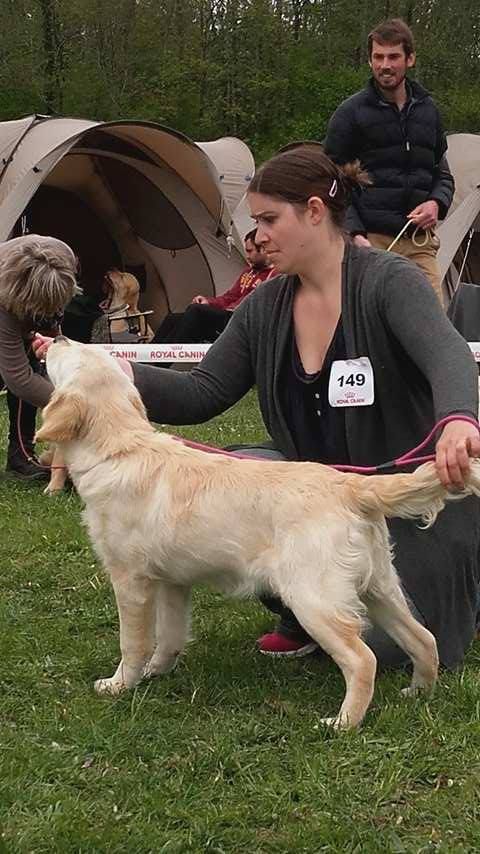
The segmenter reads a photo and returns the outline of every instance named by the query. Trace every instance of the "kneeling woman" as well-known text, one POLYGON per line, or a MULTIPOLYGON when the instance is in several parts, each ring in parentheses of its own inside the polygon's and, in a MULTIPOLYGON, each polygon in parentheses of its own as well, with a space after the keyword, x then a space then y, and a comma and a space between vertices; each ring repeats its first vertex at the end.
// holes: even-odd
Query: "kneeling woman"
MULTIPOLYGON (((469 348, 444 315, 435 294, 419 269, 398 255, 352 245, 343 233, 343 220, 352 190, 366 178, 353 166, 348 176, 327 158, 319 144, 303 144, 276 155, 257 171, 248 190, 252 215, 258 226, 257 236, 280 275, 262 285, 238 307, 226 329, 198 367, 189 372, 173 372, 141 365, 125 366, 131 373, 153 420, 174 425, 203 422, 228 409, 256 384, 262 417, 280 457, 369 467, 396 458, 416 446, 442 417, 453 416, 436 440, 436 460, 439 477, 445 485, 461 486, 471 457, 480 454, 478 427, 454 416, 477 417, 477 371, 469 348)), ((432 529, 420 530, 415 522, 394 519, 389 527, 395 544, 396 566, 415 613, 436 636, 443 665, 458 666, 474 634, 479 581, 480 505, 473 497, 445 508, 432 529)), ((280 601, 269 599, 268 604, 282 615, 278 630, 260 639, 261 652, 278 654, 302 654, 315 646, 280 601)), ((403 654, 376 628, 366 638, 382 664, 403 664, 403 654)))

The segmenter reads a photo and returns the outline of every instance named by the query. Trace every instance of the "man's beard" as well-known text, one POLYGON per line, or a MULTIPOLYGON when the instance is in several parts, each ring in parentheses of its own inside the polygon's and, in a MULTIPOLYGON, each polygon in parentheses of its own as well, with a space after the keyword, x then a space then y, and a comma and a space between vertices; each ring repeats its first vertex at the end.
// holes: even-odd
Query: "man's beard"
POLYGON ((383 81, 381 75, 378 75, 378 78, 375 79, 380 88, 390 92, 395 91, 401 87, 404 83, 406 78, 405 72, 402 77, 396 82, 392 85, 388 85, 388 81, 395 79, 396 75, 393 74, 388 76, 386 82, 386 86, 383 81))

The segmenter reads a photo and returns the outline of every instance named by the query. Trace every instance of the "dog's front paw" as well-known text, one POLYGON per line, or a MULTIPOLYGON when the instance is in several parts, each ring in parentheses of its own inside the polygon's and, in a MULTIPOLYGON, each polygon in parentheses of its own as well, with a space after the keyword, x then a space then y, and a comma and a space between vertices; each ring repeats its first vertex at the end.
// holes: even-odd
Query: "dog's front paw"
POLYGON ((97 680, 94 684, 95 691, 101 695, 118 696, 123 692, 134 688, 141 680, 144 667, 143 661, 138 661, 134 664, 128 664, 122 659, 112 677, 97 680))
POLYGON ((342 728, 341 722, 340 722, 338 717, 328 717, 320 719, 319 724, 328 727, 334 730, 337 730, 342 728))
POLYGON ((340 714, 335 717, 328 717, 320 719, 320 724, 328 727, 336 732, 351 729, 353 725, 347 716, 340 714))
POLYGON ((411 685, 407 687, 402 689, 401 689, 400 693, 403 697, 408 698, 413 697, 417 697, 431 690, 428 686, 416 685, 411 685))
POLYGON ((171 653, 154 654, 146 666, 143 674, 145 678, 150 679, 167 673, 174 669, 177 663, 180 654, 179 650, 171 653))
POLYGON ((94 684, 94 689, 99 695, 119 696, 123 691, 127 690, 127 686, 124 682, 113 678, 105 678, 96 680, 94 684))
POLYGON ((436 682, 432 680, 415 681, 413 679, 411 683, 408 687, 401 689, 400 693, 404 697, 417 697, 423 694, 428 696, 433 693, 436 682))
POLYGON ((54 496, 58 495, 62 492, 63 488, 63 486, 58 486, 54 485, 50 482, 45 488, 43 491, 43 494, 51 497, 54 496))

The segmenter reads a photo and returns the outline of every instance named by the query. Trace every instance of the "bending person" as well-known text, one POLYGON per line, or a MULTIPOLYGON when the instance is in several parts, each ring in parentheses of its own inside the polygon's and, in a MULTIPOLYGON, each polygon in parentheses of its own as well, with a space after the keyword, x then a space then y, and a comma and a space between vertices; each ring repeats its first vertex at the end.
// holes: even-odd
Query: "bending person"
MULTIPOLYGON (((362 466, 382 464, 416 446, 442 416, 452 416, 435 443, 438 475, 445 485, 461 486, 472 456, 480 454, 480 442, 476 425, 454 418, 459 414, 476 418, 478 402, 477 369, 467 344, 454 329, 422 272, 403 257, 355 245, 344 236, 343 223, 352 185, 362 184, 363 174, 353 165, 347 175, 315 144, 303 144, 275 156, 257 171, 248 190, 251 212, 258 224, 257 239, 282 275, 260 286, 234 313, 223 335, 214 343, 200 365, 189 372, 172 372, 146 365, 123 363, 139 390, 152 420, 173 425, 203 422, 228 409, 256 384, 262 416, 278 455, 291 460, 306 460, 362 466)), ((396 566, 413 611, 436 636, 441 662, 450 668, 459 664, 474 635, 479 582, 480 504, 474 497, 447 506, 431 529, 422 531, 415 522, 393 519, 389 526, 395 546, 396 566)), ((289 611, 270 594, 266 603, 282 615, 279 627, 259 640, 263 653, 300 655, 316 647, 289 611)), ((381 664, 403 664, 405 659, 389 638, 376 629, 366 637, 381 664)))
POLYGON ((26 480, 48 477, 48 473, 33 462, 36 408, 46 406, 53 389, 48 379, 40 374, 37 361, 30 352, 32 335, 37 330, 55 330, 65 307, 78 290, 76 283, 77 262, 74 254, 68 245, 52 237, 29 235, 10 240, 0 245, 0 373, 7 388, 7 401, 9 416, 9 429, 6 470, 10 475, 26 480))

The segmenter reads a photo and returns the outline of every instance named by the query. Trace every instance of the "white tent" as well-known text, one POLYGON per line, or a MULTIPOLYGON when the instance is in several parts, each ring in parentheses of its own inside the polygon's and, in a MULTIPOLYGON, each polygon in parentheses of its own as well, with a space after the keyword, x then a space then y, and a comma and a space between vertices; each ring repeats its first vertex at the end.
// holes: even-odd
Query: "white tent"
POLYGON ((441 273, 445 280, 444 287, 449 296, 456 285, 470 235, 471 237, 467 260, 462 275, 463 281, 480 283, 480 134, 449 134, 447 156, 450 168, 454 176, 456 188, 454 198, 446 219, 441 224, 438 229, 441 244, 438 256, 441 273))
POLYGON ((80 258, 83 286, 88 293, 98 292, 104 272, 113 266, 141 271, 145 288, 140 307, 153 310, 153 322, 156 326, 167 310, 183 310, 195 294, 216 295, 228 288, 244 266, 242 238, 233 221, 234 210, 243 196, 254 168, 253 156, 244 142, 230 137, 207 143, 196 143, 174 130, 149 122, 125 121, 103 123, 81 119, 32 116, 20 120, 0 123, 0 241, 25 228, 32 232, 55 234, 70 244, 80 258))

